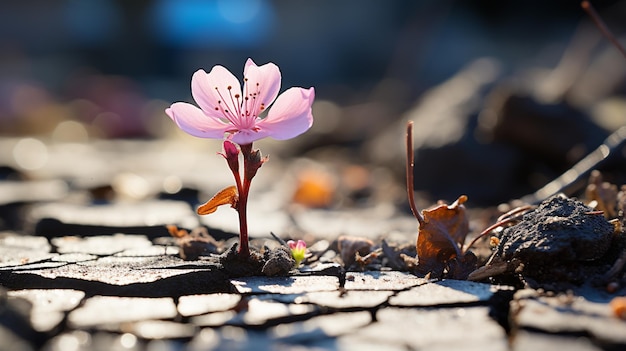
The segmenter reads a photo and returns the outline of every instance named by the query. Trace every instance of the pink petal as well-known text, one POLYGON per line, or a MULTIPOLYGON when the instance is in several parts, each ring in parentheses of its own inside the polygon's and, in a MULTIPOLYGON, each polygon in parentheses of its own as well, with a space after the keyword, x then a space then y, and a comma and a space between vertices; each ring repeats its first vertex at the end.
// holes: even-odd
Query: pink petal
POLYGON ((248 97, 251 98, 250 94, 258 93, 254 98, 252 104, 248 106, 248 111, 257 116, 261 111, 261 103, 266 109, 276 99, 281 85, 281 74, 279 68, 272 62, 259 66, 254 63, 252 59, 248 59, 245 66, 244 72, 244 76, 247 80, 244 89, 248 97))
POLYGON ((238 111, 239 107, 237 103, 233 104, 235 94, 241 95, 241 87, 239 81, 232 73, 222 66, 216 64, 208 74, 202 69, 196 71, 192 77, 191 88, 193 98, 206 113, 214 115, 218 106, 218 101, 222 101, 222 108, 234 111, 238 111), (231 87, 230 91, 226 88, 231 87))
POLYGON ((222 139, 226 130, 231 126, 204 114, 202 110, 193 105, 187 103, 179 102, 171 105, 165 112, 178 126, 181 129, 187 133, 196 137, 222 139))
POLYGON ((311 108, 315 95, 314 88, 305 89, 301 88, 290 88, 281 94, 271 108, 266 118, 256 123, 256 126, 260 129, 258 134, 266 136, 270 136, 275 139, 282 140, 289 139, 301 134, 310 128, 313 122, 313 118, 311 108))
POLYGON ((228 138, 233 142, 239 145, 244 145, 252 143, 257 140, 264 138, 268 136, 268 134, 257 131, 249 130, 239 130, 228 138))

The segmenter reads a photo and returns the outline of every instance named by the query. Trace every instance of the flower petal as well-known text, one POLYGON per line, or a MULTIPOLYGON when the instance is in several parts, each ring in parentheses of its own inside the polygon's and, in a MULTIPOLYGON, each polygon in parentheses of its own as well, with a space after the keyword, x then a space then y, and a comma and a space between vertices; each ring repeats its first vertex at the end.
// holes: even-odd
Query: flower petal
POLYGON ((268 113, 267 117, 256 124, 259 129, 258 134, 264 136, 270 136, 275 139, 280 140, 290 139, 303 133, 310 128, 313 122, 313 118, 311 108, 315 95, 314 88, 305 89, 301 88, 290 88, 280 95, 268 113))
POLYGON ((218 102, 222 100, 222 104, 226 104, 226 107, 220 106, 231 111, 238 111, 240 107, 232 98, 237 94, 241 95, 241 87, 239 81, 232 73, 222 66, 216 64, 208 74, 202 69, 196 71, 192 77, 191 88, 193 97, 203 111, 209 114, 215 115, 216 108, 220 107, 218 102), (232 87, 229 92, 228 87, 232 87))
POLYGON ((244 77, 248 80, 244 82, 244 89, 246 94, 249 98, 253 98, 252 104, 248 105, 247 111, 251 112, 256 117, 262 110, 261 106, 266 109, 276 98, 280 89, 281 83, 281 74, 278 66, 271 62, 260 66, 257 66, 252 59, 248 59, 245 66, 244 73, 244 77))
POLYGON ((257 140, 267 137, 269 135, 266 133, 262 133, 258 131, 248 130, 240 130, 230 136, 229 140, 239 145, 244 145, 252 143, 257 140))
POLYGON ((231 126, 216 119, 205 115, 202 110, 193 105, 183 102, 179 102, 171 105, 165 112, 178 126, 181 129, 187 133, 196 137, 222 139, 226 130, 230 128, 231 126))

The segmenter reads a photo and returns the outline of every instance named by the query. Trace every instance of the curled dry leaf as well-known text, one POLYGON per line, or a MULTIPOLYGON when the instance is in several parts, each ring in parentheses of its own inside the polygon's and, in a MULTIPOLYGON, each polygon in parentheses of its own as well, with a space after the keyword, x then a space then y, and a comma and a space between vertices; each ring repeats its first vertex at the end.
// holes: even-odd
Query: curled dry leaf
POLYGON ((431 209, 422 211, 423 221, 420 225, 417 240, 417 255, 419 262, 418 271, 425 274, 431 272, 437 276, 440 276, 448 266, 449 262, 457 257, 461 258, 463 255, 461 248, 469 231, 469 223, 463 203, 467 201, 467 197, 463 195, 450 205, 440 204, 436 207, 431 209))
POLYGON ((374 244, 370 239, 363 238, 359 237, 347 236, 340 236, 337 240, 338 251, 343 262, 345 267, 348 267, 355 263, 357 253, 361 256, 365 256, 369 254, 374 244))
POLYGON ((176 239, 176 242, 180 249, 180 255, 183 260, 196 260, 201 256, 205 256, 210 254, 219 253, 223 247, 223 243, 217 241, 210 235, 205 227, 198 227, 189 232, 184 229, 180 229, 174 225, 167 225, 166 227, 170 235, 176 239))
POLYGON ((197 213, 201 215, 207 215, 212 213, 216 211, 219 206, 224 205, 229 205, 235 209, 238 199, 238 195, 237 190, 235 186, 230 186, 223 189, 213 196, 209 201, 202 205, 197 209, 197 213))

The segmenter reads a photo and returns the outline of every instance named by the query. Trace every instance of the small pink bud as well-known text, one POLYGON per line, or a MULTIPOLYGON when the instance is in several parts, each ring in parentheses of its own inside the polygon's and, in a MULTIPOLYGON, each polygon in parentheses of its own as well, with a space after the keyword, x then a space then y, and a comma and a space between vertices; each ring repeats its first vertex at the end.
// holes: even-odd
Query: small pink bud
POLYGON ((228 159, 230 157, 237 157, 239 153, 239 151, 236 145, 232 142, 228 140, 225 140, 223 144, 224 150, 224 157, 228 159))
POLYGON ((228 140, 224 140, 223 145, 224 153, 218 153, 226 159, 228 165, 232 172, 237 173, 239 172, 239 150, 236 145, 232 142, 228 140))
POLYGON ((306 253, 306 245, 305 241, 301 240, 299 240, 296 242, 290 239, 287 243, 291 250, 292 255, 294 259, 296 262, 296 266, 297 268, 305 257, 306 253))

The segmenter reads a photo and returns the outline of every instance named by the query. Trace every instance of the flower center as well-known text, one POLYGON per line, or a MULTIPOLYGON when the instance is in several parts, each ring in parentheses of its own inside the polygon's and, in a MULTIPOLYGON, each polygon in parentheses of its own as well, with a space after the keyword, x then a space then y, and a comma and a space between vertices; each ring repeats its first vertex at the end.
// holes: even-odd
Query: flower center
POLYGON ((248 78, 244 78, 244 90, 243 97, 237 93, 233 94, 231 85, 226 87, 227 93, 224 95, 216 85, 215 89, 219 97, 218 104, 215 108, 216 111, 221 111, 225 119, 235 126, 236 131, 245 130, 251 130, 256 131, 255 123, 258 116, 266 107, 264 103, 257 100, 261 90, 260 84, 257 82, 252 90, 249 89, 248 78))

